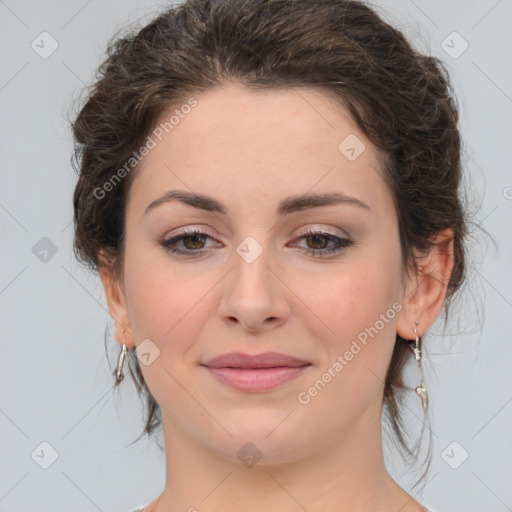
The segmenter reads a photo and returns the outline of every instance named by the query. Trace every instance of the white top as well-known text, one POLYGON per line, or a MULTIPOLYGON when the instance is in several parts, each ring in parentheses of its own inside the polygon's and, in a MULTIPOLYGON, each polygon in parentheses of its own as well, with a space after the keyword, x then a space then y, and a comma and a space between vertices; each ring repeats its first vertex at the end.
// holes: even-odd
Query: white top
MULTIPOLYGON (((147 505, 142 506, 131 511, 129 512, 144 512, 144 508, 150 504, 145 504, 147 505)), ((437 512, 433 510, 434 509, 427 508, 427 512, 437 512)))

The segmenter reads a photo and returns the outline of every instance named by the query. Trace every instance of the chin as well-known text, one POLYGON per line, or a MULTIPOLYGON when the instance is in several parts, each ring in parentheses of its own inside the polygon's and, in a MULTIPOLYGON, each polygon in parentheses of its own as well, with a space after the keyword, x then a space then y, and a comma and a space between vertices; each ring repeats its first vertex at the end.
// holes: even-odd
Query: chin
MULTIPOLYGON (((234 412, 223 419, 222 424, 231 435, 224 432, 221 440, 217 439, 218 444, 212 448, 223 452, 225 456, 233 462, 245 463, 244 458, 255 459, 258 466, 282 464, 296 460, 307 455, 308 446, 312 440, 308 438, 307 433, 292 420, 293 413, 287 417, 290 411, 286 412, 278 409, 266 409, 256 407, 252 409, 234 412)), ((209 437, 208 444, 215 442, 215 438, 209 437)), ((311 447, 311 453, 315 449, 311 447)))

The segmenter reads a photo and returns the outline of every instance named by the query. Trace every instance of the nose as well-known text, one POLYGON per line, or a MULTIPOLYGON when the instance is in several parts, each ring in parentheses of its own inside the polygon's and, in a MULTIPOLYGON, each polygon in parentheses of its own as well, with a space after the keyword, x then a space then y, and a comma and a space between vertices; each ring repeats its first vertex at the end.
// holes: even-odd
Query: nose
POLYGON ((278 268, 267 255, 269 251, 263 251, 254 261, 246 260, 235 253, 233 260, 233 267, 222 284, 222 296, 219 306, 220 317, 231 327, 237 327, 248 332, 255 333, 279 327, 285 323, 290 313, 289 291, 283 283, 283 271, 278 268))

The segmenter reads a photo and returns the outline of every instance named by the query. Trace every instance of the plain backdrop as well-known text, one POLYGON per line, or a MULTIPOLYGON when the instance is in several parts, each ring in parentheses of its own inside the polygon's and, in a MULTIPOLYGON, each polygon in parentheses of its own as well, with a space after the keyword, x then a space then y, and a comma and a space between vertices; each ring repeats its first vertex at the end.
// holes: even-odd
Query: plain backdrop
MULTIPOLYGON (((104 326, 112 326, 99 278, 83 270, 72 257, 72 194, 77 179, 71 166, 72 140, 67 118, 84 86, 92 81, 111 34, 129 23, 149 21, 166 3, 147 0, 45 0, 0 0, 0 159, 0 222, 2 239, 0 276, 1 346, 0 369, 0 512, 83 512, 87 511, 122 512, 155 499, 165 484, 165 458, 154 438, 129 445, 143 429, 142 404, 129 377, 124 381, 118 394, 113 392, 113 370, 120 349, 111 332, 108 342, 110 362, 104 350, 104 326)), ((475 221, 492 234, 495 245, 477 231, 471 246, 473 262, 468 274, 468 286, 453 307, 453 319, 444 331, 441 317, 426 337, 425 378, 429 394, 432 438, 432 465, 423 485, 411 489, 418 474, 403 464, 391 445, 385 447, 387 463, 395 479, 421 501, 439 512, 504 512, 512 510, 512 341, 511 336, 512 290, 512 184, 511 161, 512 131, 511 0, 378 0, 378 12, 403 31, 420 50, 441 58, 449 69, 459 103, 464 150, 463 160, 475 221)), ((412 396, 407 409, 408 428, 414 433, 422 424, 416 396, 412 396)), ((411 383, 417 383, 417 368, 409 366, 411 383)))

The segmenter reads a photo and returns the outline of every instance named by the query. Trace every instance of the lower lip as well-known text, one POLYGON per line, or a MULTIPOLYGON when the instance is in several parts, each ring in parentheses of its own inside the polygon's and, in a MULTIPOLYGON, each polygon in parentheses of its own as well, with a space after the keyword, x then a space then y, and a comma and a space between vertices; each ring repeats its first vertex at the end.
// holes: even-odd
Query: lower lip
POLYGON ((299 376, 305 370, 311 365, 297 367, 280 367, 251 369, 229 368, 216 368, 206 367, 218 380, 238 390, 256 392, 267 391, 272 389, 299 376))

